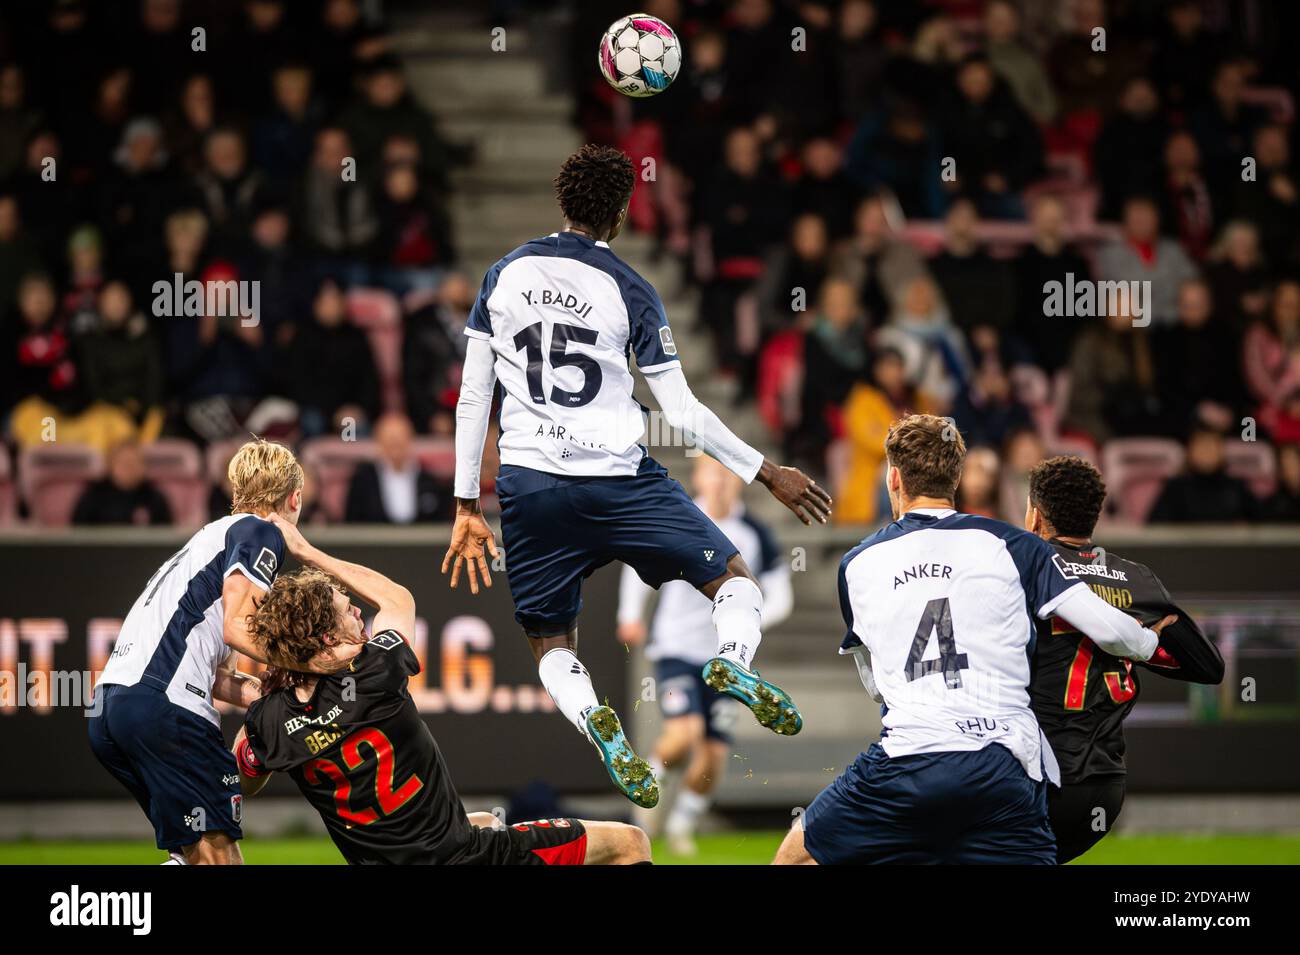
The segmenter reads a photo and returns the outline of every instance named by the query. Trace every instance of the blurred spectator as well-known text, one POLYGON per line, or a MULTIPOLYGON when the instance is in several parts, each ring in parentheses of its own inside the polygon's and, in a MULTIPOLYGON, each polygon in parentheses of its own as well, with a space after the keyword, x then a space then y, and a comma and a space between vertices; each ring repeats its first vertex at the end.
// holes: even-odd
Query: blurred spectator
POLYGON ((1092 156, 1101 191, 1100 216, 1106 219, 1120 218, 1125 199, 1135 195, 1156 195, 1162 191, 1164 149, 1169 130, 1168 122, 1160 110, 1160 101, 1154 85, 1144 76, 1135 76, 1127 81, 1118 101, 1118 109, 1105 120, 1095 141, 1092 156))
MULTIPOLYGON (((233 99, 242 112, 254 114, 261 109, 272 84, 271 77, 279 72, 279 66, 286 58, 301 54, 306 44, 290 21, 287 0, 243 0, 242 15, 231 41, 240 54, 238 58, 228 61, 224 83, 231 90, 233 99)), ((270 169, 259 161, 264 169, 270 169)))
POLYGON ((1046 58, 1064 119, 1091 125, 1116 102, 1129 79, 1143 70, 1146 60, 1142 40, 1110 25, 1106 0, 1074 0, 1070 8, 1068 28, 1055 39, 1047 53, 1046 58), (1097 28, 1104 32, 1104 52, 1097 49, 1097 28))
POLYGON ((350 523, 379 523, 402 524, 446 520, 452 516, 454 501, 450 484, 441 483, 422 467, 413 452, 413 431, 409 419, 398 413, 387 413, 375 423, 374 438, 378 453, 377 461, 360 463, 352 478, 347 493, 346 520, 350 523))
POLYGON ((961 194, 974 200, 982 215, 997 218, 1018 218, 1024 216, 1019 194, 1042 169, 1042 143, 1037 127, 1000 80, 986 59, 972 56, 962 65, 956 76, 956 93, 943 115, 942 124, 945 154, 955 159, 957 179, 954 184, 961 194))
POLYGON ((265 186, 262 174, 249 166, 246 145, 242 134, 231 127, 219 127, 208 135, 203 146, 203 165, 194 180, 200 203, 217 235, 227 243, 233 244, 236 239, 246 233, 259 195, 265 186))
MULTIPOLYGON (((300 213, 305 235, 332 264, 348 267, 349 259, 367 256, 379 226, 370 195, 364 184, 345 177, 345 162, 355 161, 348 135, 339 127, 327 126, 317 132, 311 163, 301 184, 300 213)), ((354 264, 348 269, 351 282, 363 283, 369 271, 354 264)))
POLYGON ((988 325, 977 329, 971 340, 975 347, 974 368, 968 386, 960 393, 951 413, 970 445, 1000 446, 1012 430, 1032 425, 1031 414, 1015 395, 1010 376, 1011 361, 1009 351, 1002 345, 999 334, 988 325))
POLYGON ((1121 238, 1106 243, 1098 250, 1096 261, 1097 278, 1102 281, 1149 282, 1150 295, 1145 305, 1148 310, 1146 317, 1156 324, 1171 323, 1176 316, 1178 290, 1184 281, 1197 277, 1196 268, 1177 241, 1160 235, 1160 219, 1157 203, 1147 196, 1134 196, 1125 201, 1123 212, 1123 232, 1121 238))
POLYGON ((23 163, 25 145, 41 124, 40 112, 28 103, 27 80, 21 65, 12 62, 0 66, 0 182, 6 181, 23 163))
POLYGON ((794 296, 801 290, 803 302, 818 292, 830 274, 831 266, 830 242, 825 221, 815 213, 807 212, 798 216, 791 225, 789 242, 769 254, 764 265, 762 279, 756 290, 761 320, 765 331, 770 333, 790 326, 798 316, 793 310, 794 296))
POLYGON ((901 217, 895 207, 878 194, 866 198, 857 207, 854 218, 854 232, 836 256, 832 271, 849 277, 857 286, 859 299, 871 320, 878 323, 888 316, 893 303, 908 283, 928 274, 917 250, 897 235, 901 217))
POLYGON ((1002 451, 1003 464, 1001 479, 1001 494, 1000 499, 1003 518, 1018 525, 1024 515, 1029 489, 1029 476, 1034 467, 1047 458, 1047 450, 1042 438, 1034 428, 1025 427, 1014 431, 1006 438, 1002 451))
POLYGON ((1152 523, 1202 523, 1239 522, 1251 520, 1259 506, 1245 483, 1226 473, 1224 438, 1222 433, 1213 427, 1197 426, 1189 436, 1184 473, 1169 480, 1157 500, 1149 518, 1152 523))
POLYGON ((844 115, 851 117, 864 115, 872 105, 887 60, 886 45, 881 35, 877 4, 871 0, 845 0, 839 11, 837 46, 835 53, 838 70, 840 106, 844 115))
POLYGON ((888 512, 889 505, 882 478, 885 459, 884 442, 889 426, 900 417, 913 413, 933 413, 935 409, 929 400, 908 383, 902 354, 890 347, 877 350, 871 362, 870 381, 855 384, 843 408, 843 429, 849 448, 849 461, 842 481, 834 490, 834 519, 840 523, 871 523, 888 512))
POLYGON ((1024 110, 1040 124, 1050 123, 1055 117, 1057 107, 1055 93, 1040 60, 1022 41, 1020 34, 1020 16, 1018 7, 1010 0, 990 0, 985 7, 984 22, 987 55, 994 70, 1007 84, 1024 110))
POLYGON ((793 446, 803 451, 810 460, 819 460, 836 429, 829 417, 836 414, 856 382, 865 379, 868 369, 867 323, 858 303, 852 282, 832 277, 819 288, 817 313, 804 342, 804 369, 801 420, 793 446))
POLYGON ((99 401, 121 408, 141 426, 137 438, 146 444, 160 436, 163 423, 163 378, 158 346, 150 333, 148 319, 134 307, 130 291, 122 281, 107 282, 98 296, 98 326, 81 341, 79 365, 85 389, 99 401))
POLYGON ((305 436, 315 436, 331 431, 340 432, 350 420, 353 434, 366 434, 379 406, 379 381, 370 347, 364 332, 348 321, 346 294, 336 281, 327 279, 319 283, 313 299, 311 320, 298 325, 282 360, 287 369, 286 395, 298 405, 300 425, 305 436))
POLYGON ((1215 210, 1208 184, 1201 170, 1200 155, 1195 139, 1187 132, 1179 131, 1172 134, 1164 147, 1165 167, 1162 220, 1167 222, 1189 256, 1198 261, 1204 257, 1212 237, 1215 223, 1215 210))
POLYGON ((1070 391, 1063 427, 1099 445, 1112 437, 1159 433, 1165 430, 1151 347, 1151 337, 1145 328, 1135 327, 1127 294, 1123 294, 1103 323, 1089 322, 1076 340, 1069 363, 1070 391))
POLYGON ((961 512, 979 515, 996 519, 1000 517, 998 500, 1000 464, 997 453, 988 447, 974 445, 967 454, 957 494, 957 507, 961 512))
POLYGON ((1201 103, 1207 95, 1207 79, 1220 56, 1220 43, 1206 32, 1201 5, 1195 0, 1169 0, 1164 10, 1166 22, 1153 59, 1152 71, 1158 82, 1164 99, 1174 109, 1183 110, 1201 103))
POLYGON ((148 285, 151 266, 160 257, 164 221, 181 203, 181 184, 171 169, 161 126, 152 118, 138 118, 131 121, 122 134, 122 142, 114 154, 115 170, 107 176, 101 189, 97 190, 101 206, 97 220, 105 225, 108 248, 112 250, 115 269, 126 274, 137 288, 148 285))
POLYGON ((309 308, 312 291, 312 277, 309 263, 293 241, 292 223, 288 209, 276 200, 268 197, 259 202, 253 213, 249 237, 239 262, 240 273, 260 282, 259 321, 266 335, 280 343, 292 324, 309 308))
POLYGON ((791 207, 803 215, 811 214, 821 217, 832 238, 838 240, 848 235, 852 227, 852 211, 857 195, 857 190, 844 171, 842 150, 833 139, 823 137, 810 140, 801 152, 802 173, 793 186, 791 207))
POLYGON ((176 110, 167 120, 167 138, 173 149, 175 157, 180 167, 186 174, 193 175, 200 173, 204 165, 204 149, 209 137, 217 128, 217 109, 215 88, 211 77, 203 73, 196 73, 186 79, 181 89, 176 110))
MULTIPOLYGON (((979 218, 975 205, 970 199, 958 199, 950 208, 946 217, 946 239, 944 249, 930 260, 929 267, 951 311, 953 320, 958 327, 968 333, 979 327, 1003 328, 1007 326, 1015 310, 1015 286, 1011 270, 1004 261, 994 259, 985 251, 977 237, 979 218)), ((1033 301, 1042 301, 1041 291, 1033 301)))
POLYGON ((1277 462, 1278 486, 1274 494, 1262 503, 1260 511, 1260 518, 1268 521, 1292 523, 1300 522, 1300 444, 1285 444, 1277 448, 1277 462))
POLYGON ((1066 363, 1080 324, 1076 319, 1048 317, 1044 308, 1048 283, 1060 283, 1062 289, 1074 281, 1090 279, 1090 269, 1086 261, 1073 246, 1067 243, 1064 206, 1057 197, 1041 193, 1030 205, 1032 240, 1014 261, 1015 294, 1013 334, 1031 351, 1034 361, 1048 373, 1054 373, 1066 363))
POLYGON ((466 341, 462 331, 478 292, 463 273, 451 273, 439 287, 434 301, 408 315, 402 351, 406 406, 417 432, 452 435, 454 429, 454 411, 466 341))
POLYGON ((265 172, 273 189, 286 190, 306 166, 312 154, 314 137, 321 121, 321 108, 314 95, 312 73, 307 65, 297 62, 290 62, 277 67, 271 77, 272 107, 256 126, 252 140, 253 157, 265 172))
POLYGON ((1235 354, 1237 338, 1228 324, 1215 314, 1211 289, 1204 280, 1190 280, 1179 289, 1177 324, 1155 331, 1153 351, 1156 359, 1158 385, 1169 421, 1182 424, 1198 418, 1225 429, 1233 425, 1246 403, 1240 370, 1234 363, 1224 361, 1224 356, 1235 354))
POLYGON ((386 32, 381 25, 366 21, 359 0, 325 0, 320 6, 320 19, 306 46, 310 50, 316 74, 322 78, 322 91, 331 104, 340 106, 352 91, 354 79, 365 66, 387 52, 389 45, 386 32))
POLYGON ((133 442, 122 442, 109 451, 106 477, 89 485, 77 501, 71 521, 76 525, 164 525, 172 523, 172 515, 167 500, 157 488, 146 479, 145 462, 139 446, 133 442))
POLYGON ((1222 62, 1213 73, 1209 100, 1191 112, 1188 125, 1199 143, 1207 175, 1217 190, 1232 181, 1240 178, 1240 158, 1249 154, 1254 130, 1267 119, 1263 109, 1244 102, 1243 95, 1247 85, 1247 64, 1235 59, 1222 62))
POLYGON ((920 108, 909 98, 889 98, 878 108, 864 115, 854 134, 848 153, 846 172, 859 187, 870 190, 889 189, 905 215, 929 219, 941 216, 947 202, 944 185, 935 171, 941 168, 943 156, 937 131, 933 129, 920 108))
POLYGON ((81 225, 70 234, 67 245, 67 272, 61 310, 64 321, 74 339, 93 330, 98 326, 98 297, 105 281, 103 269, 103 243, 98 229, 92 225, 81 225))
POLYGON ((970 361, 965 343, 960 333, 953 324, 933 282, 928 277, 917 277, 905 286, 889 322, 876 334, 879 347, 892 347, 902 355, 909 384, 928 396, 941 409, 949 409, 969 376, 970 361))
POLYGON ((1261 245, 1278 251, 1279 258, 1295 260, 1297 239, 1300 235, 1300 179, 1293 163, 1287 130, 1278 124, 1267 124, 1255 131, 1251 156, 1256 161, 1255 177, 1249 181, 1240 178, 1234 183, 1231 202, 1233 214, 1254 224, 1259 230, 1261 245))
POLYGON ((1243 347, 1243 368, 1246 385, 1257 407, 1254 413, 1265 428, 1273 431, 1277 429, 1284 405, 1300 387, 1300 281, 1284 280, 1276 285, 1273 294, 1270 320, 1255 320, 1246 332, 1243 347))
POLYGON ((445 270, 454 260, 450 222, 445 209, 420 181, 417 168, 411 162, 389 165, 384 173, 381 192, 377 207, 378 231, 376 242, 376 282, 399 296, 418 290, 431 290, 436 288, 445 270))
POLYGON ((1258 231, 1250 222, 1235 220, 1225 226, 1210 252, 1207 272, 1215 294, 1217 310, 1239 334, 1253 319, 1264 317, 1269 299, 1270 271, 1261 254, 1258 231))
POLYGON ((7 328, 9 314, 15 306, 15 299, 21 278, 39 269, 41 260, 35 242, 25 235, 18 202, 13 193, 0 193, 0 332, 7 328))

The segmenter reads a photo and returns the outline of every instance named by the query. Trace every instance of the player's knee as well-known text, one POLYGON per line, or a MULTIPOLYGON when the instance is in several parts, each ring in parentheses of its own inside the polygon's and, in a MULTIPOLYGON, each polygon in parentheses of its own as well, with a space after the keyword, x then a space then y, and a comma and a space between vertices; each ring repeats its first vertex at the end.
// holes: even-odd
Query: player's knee
POLYGON ((618 864, 634 864, 651 861, 651 845, 649 837, 639 826, 624 824, 620 828, 619 839, 620 850, 618 858, 618 864))
POLYGON ((799 821, 795 822, 782 842, 773 861, 772 865, 807 865, 815 862, 808 852, 805 845, 803 828, 799 821))
POLYGON ((207 834, 195 843, 183 848, 182 851, 188 864, 193 865, 241 865, 243 861, 238 842, 223 834, 207 834))

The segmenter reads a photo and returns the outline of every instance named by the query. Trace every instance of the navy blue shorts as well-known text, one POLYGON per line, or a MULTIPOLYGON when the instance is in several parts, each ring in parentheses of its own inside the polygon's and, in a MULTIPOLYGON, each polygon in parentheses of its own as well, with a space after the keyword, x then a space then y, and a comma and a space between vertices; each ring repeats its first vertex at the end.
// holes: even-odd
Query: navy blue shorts
POLYGON ((704 718, 706 738, 728 743, 732 741, 732 733, 740 708, 736 701, 708 686, 702 675, 704 665, 676 658, 665 658, 656 662, 657 697, 661 712, 666 719, 700 713, 704 718))
POLYGON ((108 684, 96 688, 96 714, 89 719, 90 746, 98 759, 131 793, 154 825, 157 847, 171 851, 196 843, 205 832, 222 832, 237 840, 241 838, 242 800, 237 762, 225 745, 220 729, 202 717, 171 702, 164 692, 146 685, 127 686, 108 684))
POLYGON ((1055 864, 1056 844, 1047 816, 1046 782, 1033 782, 1009 750, 995 743, 977 751, 932 753, 891 758, 875 743, 813 800, 802 818, 806 851, 820 864, 1055 864))
POLYGON ((609 477, 565 477, 518 466, 502 466, 495 486, 501 503, 502 540, 506 553, 507 574, 517 621, 527 630, 563 632, 577 619, 581 606, 581 581, 615 559, 632 567, 644 582, 655 588, 678 577, 698 587, 722 576, 737 548, 694 503, 680 483, 670 477, 664 467, 646 455, 636 475, 609 477))

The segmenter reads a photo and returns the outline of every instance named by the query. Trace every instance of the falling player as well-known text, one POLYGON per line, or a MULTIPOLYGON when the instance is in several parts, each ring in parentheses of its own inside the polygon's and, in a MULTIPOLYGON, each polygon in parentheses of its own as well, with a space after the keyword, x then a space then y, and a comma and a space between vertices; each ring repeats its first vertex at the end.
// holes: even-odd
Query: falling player
MULTIPOLYGON (((664 718, 661 733, 654 746, 651 764, 659 777, 663 768, 682 769, 682 784, 663 828, 671 852, 680 855, 695 854, 694 833, 726 769, 737 705, 706 684, 700 669, 716 652, 716 639, 711 620, 711 602, 683 580, 664 584, 654 613, 647 656, 655 665, 657 699, 664 718)), ((756 570, 763 595, 761 626, 766 629, 783 621, 794 605, 790 572, 768 527, 748 514, 740 500, 742 481, 712 458, 702 454, 696 458, 692 478, 696 504, 735 543, 747 565, 756 570)), ((652 592, 628 566, 622 570, 618 615, 620 641, 638 645, 646 640, 645 605, 652 592)))
POLYGON ((268 694, 251 705, 234 749, 247 794, 256 794, 274 771, 287 772, 322 818, 333 841, 350 864, 612 864, 649 862, 649 841, 639 828, 621 823, 557 819, 503 826, 489 813, 466 815, 434 738, 409 693, 408 681, 421 667, 408 641, 417 621, 414 600, 407 589, 367 567, 335 559, 309 544, 294 526, 276 520, 291 554, 310 568, 278 579, 248 620, 253 639, 264 653, 291 660, 296 669, 333 647, 361 647, 346 670, 326 677, 278 670, 267 677, 268 694), (378 608, 367 636, 360 614, 339 585, 378 608))
MULTIPOLYGON (((223 739, 214 699, 245 706, 260 692, 256 681, 235 670, 233 650, 262 662, 287 662, 266 656, 255 647, 244 624, 256 597, 270 588, 283 562, 285 540, 269 519, 274 514, 289 526, 297 521, 302 505, 303 472, 291 451, 277 444, 255 439, 243 445, 228 464, 233 514, 202 527, 147 583, 123 623, 109 661, 96 684, 94 713, 89 721, 90 744, 97 758, 129 791, 154 824, 157 844, 178 864, 228 864, 242 861, 238 845, 242 808, 237 769, 223 739)), ((345 654, 327 653, 302 665, 323 671, 343 666, 345 654)))
POLYGON ((841 606, 848 629, 840 652, 870 652, 874 681, 883 700, 881 737, 813 801, 784 839, 775 861, 782 864, 887 863, 1053 864, 1057 853, 1047 814, 1046 780, 1059 778, 1030 704, 1029 686, 1036 618, 1063 617, 1102 648, 1121 656, 1145 661, 1157 650, 1158 631, 1175 618, 1167 617, 1149 629, 1102 600, 1080 581, 1040 537, 996 520, 956 512, 953 503, 966 452, 961 435, 947 420, 929 415, 913 415, 893 423, 885 440, 887 487, 895 519, 846 555, 838 572, 841 606))
POLYGON ((486 555, 498 556, 493 534, 481 513, 479 470, 496 381, 502 385, 499 493, 503 544, 509 557, 508 580, 517 616, 538 663, 540 679, 560 711, 595 745, 614 784, 636 804, 649 808, 659 799, 651 767, 631 750, 614 710, 598 704, 589 674, 575 655, 582 580, 600 566, 620 559, 652 587, 681 578, 712 600, 717 652, 704 668, 710 685, 746 704, 763 725, 784 736, 798 733, 802 720, 790 696, 751 669, 759 643, 762 596, 757 582, 735 547, 638 442, 645 429, 644 409, 633 399, 628 357, 633 354, 669 424, 748 483, 756 479, 806 523, 827 521, 831 499, 798 469, 777 466, 743 442, 695 398, 686 382, 662 303, 654 289, 609 250, 625 221, 635 178, 632 161, 618 149, 587 145, 566 160, 554 184, 565 223, 561 232, 528 242, 489 268, 467 324, 468 345, 457 412, 456 520, 442 569, 455 587, 464 568, 472 593, 492 584, 486 555))
MULTIPOLYGON (((1060 766, 1061 786, 1049 789, 1048 802, 1051 824, 1057 840, 1057 861, 1062 864, 1086 852, 1113 827, 1124 803, 1126 771, 1123 721, 1135 705, 1140 686, 1130 660, 1103 650, 1059 615, 1039 621, 1031 691, 1033 709, 1060 766)), ((1093 545, 1091 538, 1107 492, 1101 475, 1093 465, 1079 457, 1056 457, 1040 463, 1030 473, 1025 528, 1050 543, 1060 564, 1105 600, 1149 625, 1172 613, 1178 619, 1160 632, 1160 647, 1150 660, 1137 664, 1174 679, 1216 685, 1222 681, 1225 666, 1216 646, 1203 635, 1190 616, 1175 606, 1165 587, 1148 568, 1093 545)))

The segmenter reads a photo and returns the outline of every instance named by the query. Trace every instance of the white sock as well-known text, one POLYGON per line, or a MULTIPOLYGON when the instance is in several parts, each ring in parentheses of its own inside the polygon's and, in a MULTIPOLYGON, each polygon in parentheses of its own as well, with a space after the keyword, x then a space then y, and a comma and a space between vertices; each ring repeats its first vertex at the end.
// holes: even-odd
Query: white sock
POLYGON ((762 593, 753 581, 744 577, 732 577, 721 586, 714 596, 712 618, 718 638, 718 656, 739 664, 747 669, 751 667, 754 656, 761 641, 760 621, 762 605, 762 593))
POLYGON ((706 812, 711 803, 710 795, 697 793, 684 785, 677 796, 664 829, 670 835, 694 835, 699 818, 706 812))
POLYGON ((189 865, 182 853, 175 851, 169 851, 169 857, 167 861, 160 864, 162 865, 189 865))
POLYGON ((541 681, 557 707, 583 734, 587 735, 586 714, 598 705, 589 674, 573 652, 565 647, 547 651, 539 662, 538 668, 541 681))

